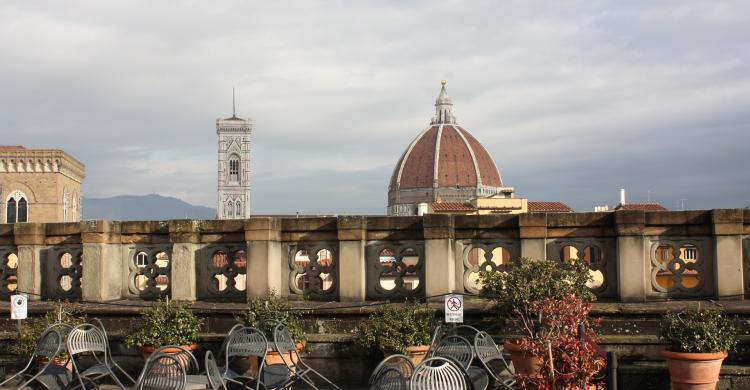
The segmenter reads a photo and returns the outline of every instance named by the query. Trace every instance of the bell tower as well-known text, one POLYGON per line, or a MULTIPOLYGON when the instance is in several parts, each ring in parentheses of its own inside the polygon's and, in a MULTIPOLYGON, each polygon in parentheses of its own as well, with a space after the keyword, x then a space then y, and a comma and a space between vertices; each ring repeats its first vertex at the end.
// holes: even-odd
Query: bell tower
POLYGON ((250 119, 236 117, 234 89, 233 90, 233 116, 225 119, 219 118, 216 122, 216 127, 218 138, 218 184, 217 215, 218 219, 239 219, 248 218, 250 214, 250 153, 252 124, 250 119))

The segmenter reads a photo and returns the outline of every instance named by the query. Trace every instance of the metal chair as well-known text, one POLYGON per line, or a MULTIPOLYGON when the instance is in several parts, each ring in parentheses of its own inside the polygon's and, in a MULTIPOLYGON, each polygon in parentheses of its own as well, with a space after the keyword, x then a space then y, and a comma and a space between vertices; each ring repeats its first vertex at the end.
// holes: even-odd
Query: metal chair
POLYGON ((199 373, 199 365, 197 360, 191 351, 182 346, 176 345, 166 345, 158 348, 151 354, 163 354, 173 356, 179 361, 180 361, 187 375, 194 375, 199 373))
POLYGON ((460 365, 450 358, 442 357, 433 357, 426 359, 416 366, 410 380, 410 390, 432 390, 436 389, 445 390, 459 390, 474 389, 466 371, 460 365))
POLYGON ((296 349, 295 342, 288 329, 283 324, 279 323, 274 329, 274 344, 282 359, 290 371, 290 378, 282 385, 277 387, 286 387, 300 380, 304 381, 308 385, 315 389, 319 389, 313 380, 313 375, 321 379, 334 388, 340 390, 342 389, 308 365, 302 360, 296 349), (289 361, 284 357, 285 353, 289 353, 290 358, 289 361))
POLYGON ((79 325, 73 328, 68 335, 67 340, 67 350, 71 358, 73 369, 73 373, 77 378, 82 389, 86 389, 83 379, 84 377, 90 380, 95 381, 108 375, 123 390, 126 388, 112 370, 112 366, 109 359, 108 343, 104 333, 96 326, 88 323, 79 325), (76 360, 77 355, 88 354, 93 355, 97 363, 90 368, 82 372, 81 371, 76 360), (103 361, 102 361, 97 354, 101 354, 103 361))
POLYGON ((414 367, 410 359, 404 355, 396 354, 388 357, 381 361, 372 373, 368 382, 368 389, 406 389, 408 386, 408 381, 412 374, 414 367))
POLYGON ((438 345, 443 336, 444 331, 443 333, 442 325, 437 325, 434 331, 433 330, 433 335, 430 342, 428 350, 426 354, 426 357, 431 357, 438 345))
POLYGON ((512 369, 503 355, 499 346, 495 343, 493 339, 488 333, 481 331, 474 337, 474 347, 477 357, 486 371, 497 384, 508 390, 512 390, 516 382, 513 378, 514 374, 512 369), (503 378, 502 374, 504 371, 510 376, 503 378))
POLYGON ((54 373, 55 367, 52 363, 53 359, 62 351, 63 337, 55 328, 48 327, 41 335, 33 352, 28 362, 24 368, 14 375, 1 382, 0 387, 16 378, 27 379, 16 388, 20 389, 25 387, 31 383, 40 379, 42 375, 54 377, 53 380, 58 378, 61 386, 67 385, 70 379, 67 374, 67 370, 60 368, 60 371, 65 371, 65 373, 54 373), (46 363, 34 373, 34 369, 37 368, 36 362, 38 358, 46 359, 46 363))
POLYGON ((442 339, 434 351, 433 356, 446 357, 450 357, 461 365, 464 369, 468 369, 470 366, 474 356, 472 345, 467 339, 461 336, 453 335, 449 335, 442 339))
POLYGON ((213 390, 227 390, 226 384, 211 351, 207 351, 205 355, 205 362, 206 376, 208 381, 209 387, 213 390))
MULTIPOLYGON (((258 361, 258 370, 256 378, 248 378, 256 381, 256 389, 260 389, 262 375, 265 368, 266 355, 268 350, 268 342, 264 334, 260 330, 250 327, 242 326, 231 328, 233 329, 225 340, 224 365, 220 370, 222 377, 230 381, 246 385, 247 381, 243 377, 243 381, 235 380, 241 376, 231 370, 229 366, 232 359, 238 357, 242 358, 251 357, 257 357, 258 361)), ((282 382, 289 377, 288 368, 284 366, 285 372, 280 373, 278 369, 274 369, 274 373, 283 376, 282 382)))
POLYGON ((146 361, 144 368, 138 378, 134 388, 136 390, 184 390, 187 380, 187 375, 182 363, 176 356, 162 353, 153 353, 146 361))
POLYGON ((456 335, 461 336, 469 340, 474 340, 476 334, 480 332, 480 330, 474 327, 469 325, 462 324, 451 328, 448 331, 448 335, 456 335))
MULTIPOLYGON (((113 358, 111 352, 111 348, 107 347, 108 365, 100 364, 94 365, 80 374, 84 377, 90 377, 99 378, 107 375, 106 369, 114 372, 113 368, 116 369, 122 374, 133 384, 137 381, 129 375, 123 368, 119 366, 113 358)), ((105 340, 108 340, 106 330, 100 319, 96 318, 92 318, 90 322, 93 325, 99 328, 103 335, 105 340)), ((97 359, 98 363, 102 363, 98 358, 97 359)), ((72 330, 72 326, 68 331, 72 330)))

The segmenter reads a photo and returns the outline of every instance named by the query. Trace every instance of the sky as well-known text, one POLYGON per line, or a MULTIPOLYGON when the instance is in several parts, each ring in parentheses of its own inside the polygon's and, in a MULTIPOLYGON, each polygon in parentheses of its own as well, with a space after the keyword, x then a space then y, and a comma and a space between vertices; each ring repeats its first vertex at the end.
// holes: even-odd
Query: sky
POLYGON ((413 138, 430 123, 441 80, 446 79, 458 123, 470 131, 495 158, 505 185, 515 187, 517 197, 565 202, 578 211, 591 211, 595 205, 618 203, 620 187, 627 189, 628 201, 656 201, 673 210, 750 206, 750 3, 715 1, 316 1, 0 1, 0 144, 63 149, 87 165, 82 195, 89 198, 156 193, 180 198, 193 204, 216 207, 217 165, 216 118, 232 116, 232 87, 236 88, 237 115, 252 118, 252 213, 385 214, 389 178, 398 159, 413 138))

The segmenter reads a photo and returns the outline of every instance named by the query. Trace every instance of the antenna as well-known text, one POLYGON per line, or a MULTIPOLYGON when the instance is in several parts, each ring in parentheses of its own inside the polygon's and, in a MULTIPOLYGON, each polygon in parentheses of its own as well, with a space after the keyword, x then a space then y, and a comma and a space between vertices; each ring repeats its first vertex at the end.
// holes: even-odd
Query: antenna
POLYGON ((235 110, 236 105, 235 104, 235 89, 233 86, 233 116, 232 116, 233 118, 236 117, 235 110))
POLYGON ((651 190, 647 190, 647 198, 649 200, 647 200, 649 204, 651 201, 651 192, 652 192, 651 190))
POLYGON ((685 206, 688 200, 687 198, 680 198, 679 201, 681 205, 681 211, 686 211, 685 206))

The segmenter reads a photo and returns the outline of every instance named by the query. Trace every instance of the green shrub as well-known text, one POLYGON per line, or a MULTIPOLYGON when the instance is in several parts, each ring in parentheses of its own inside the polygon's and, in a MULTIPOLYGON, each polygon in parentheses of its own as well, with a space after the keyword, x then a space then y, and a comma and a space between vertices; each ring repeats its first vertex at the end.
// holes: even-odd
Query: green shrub
POLYGON ((273 290, 268 293, 266 297, 250 299, 245 310, 240 315, 236 316, 236 320, 244 324, 261 330, 266 336, 269 341, 273 341, 273 331, 275 326, 274 322, 279 321, 288 328, 293 338, 298 342, 304 342, 306 338, 305 334, 300 324, 301 312, 293 309, 285 300, 282 300, 273 290))
POLYGON ((135 346, 152 346, 156 348, 166 345, 193 345, 198 339, 198 333, 203 321, 194 315, 190 307, 185 304, 174 302, 166 302, 159 300, 153 306, 142 313, 140 320, 136 321, 131 332, 125 338, 125 344, 130 347, 135 346))
POLYGON ((688 311, 676 313, 668 312, 663 318, 660 325, 660 338, 670 344, 669 350, 675 352, 700 353, 706 353, 729 352, 735 348, 738 336, 738 329, 732 320, 718 310, 701 310, 697 311, 688 311))
POLYGON ((484 271, 480 273, 480 282, 483 287, 481 294, 495 303, 495 307, 499 312, 501 319, 516 318, 520 323, 521 327, 520 331, 527 337, 535 338, 541 324, 540 314, 534 304, 551 299, 556 300, 565 300, 571 296, 581 299, 584 303, 594 301, 594 296, 585 284, 591 279, 587 265, 582 261, 576 259, 566 263, 550 260, 534 261, 522 258, 516 261, 516 265, 507 272, 498 272, 484 271))
POLYGON ((377 349, 401 353, 406 353, 409 346, 429 345, 432 335, 439 322, 435 315, 435 310, 431 309, 425 304, 420 304, 416 302, 408 302, 403 305, 387 305, 381 310, 370 315, 368 320, 361 323, 357 326, 357 343, 367 350, 377 349))

